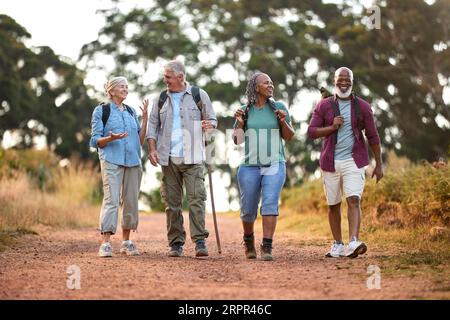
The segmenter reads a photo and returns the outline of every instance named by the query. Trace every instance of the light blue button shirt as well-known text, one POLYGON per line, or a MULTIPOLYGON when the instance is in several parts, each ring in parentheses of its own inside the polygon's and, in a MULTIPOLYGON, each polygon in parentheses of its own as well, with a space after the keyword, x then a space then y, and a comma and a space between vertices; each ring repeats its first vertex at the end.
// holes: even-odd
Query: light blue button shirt
POLYGON ((183 157, 183 134, 181 125, 180 108, 180 103, 185 91, 181 92, 174 92, 170 93, 171 99, 172 99, 173 113, 172 130, 171 139, 170 156, 175 157, 183 157))
POLYGON ((109 118, 103 129, 102 114, 103 110, 101 105, 97 106, 93 112, 91 122, 91 133, 90 146, 98 150, 99 159, 121 166, 130 167, 141 165, 141 148, 139 134, 140 129, 139 122, 137 118, 136 112, 133 108, 133 116, 128 112, 126 108, 122 111, 112 102, 110 102, 110 108, 111 110, 109 118), (101 148, 97 146, 98 139, 109 135, 110 130, 113 133, 120 133, 127 132, 128 136, 124 138, 109 142, 105 147, 101 148))
POLYGON ((344 117, 343 125, 339 129, 337 133, 337 142, 335 148, 335 160, 346 160, 352 158, 352 153, 354 142, 354 134, 351 123, 351 100, 344 100, 338 99, 340 114, 344 117))

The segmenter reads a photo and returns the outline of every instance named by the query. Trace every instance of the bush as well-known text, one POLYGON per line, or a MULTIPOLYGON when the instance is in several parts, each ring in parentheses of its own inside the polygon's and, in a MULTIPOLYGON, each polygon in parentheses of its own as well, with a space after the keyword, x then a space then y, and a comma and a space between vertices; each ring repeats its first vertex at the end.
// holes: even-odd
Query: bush
MULTIPOLYGON (((425 162, 418 165, 412 165, 404 161, 400 161, 391 155, 390 163, 385 171, 383 178, 377 185, 374 179, 367 178, 362 203, 362 208, 365 223, 376 225, 396 227, 439 226, 450 226, 450 169, 448 165, 434 166, 425 162)), ((296 188, 284 190, 282 196, 282 205, 291 211, 297 213, 312 213, 327 214, 327 208, 321 178, 304 184, 296 188)))
POLYGON ((41 150, 29 149, 19 150, 11 149, 5 150, 0 148, 0 179, 5 178, 13 178, 17 172, 24 172, 28 174, 32 181, 34 183, 42 190, 46 189, 48 183, 52 178, 52 169, 58 167, 59 159, 55 154, 47 150, 41 150))

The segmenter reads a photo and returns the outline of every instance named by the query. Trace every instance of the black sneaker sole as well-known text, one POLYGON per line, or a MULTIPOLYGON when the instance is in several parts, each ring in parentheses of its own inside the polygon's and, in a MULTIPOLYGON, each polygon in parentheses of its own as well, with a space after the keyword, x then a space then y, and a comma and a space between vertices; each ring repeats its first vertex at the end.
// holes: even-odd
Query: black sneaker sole
POLYGON ((367 246, 363 243, 361 243, 354 251, 351 255, 347 256, 349 258, 355 258, 359 255, 360 255, 364 254, 367 250, 367 246))

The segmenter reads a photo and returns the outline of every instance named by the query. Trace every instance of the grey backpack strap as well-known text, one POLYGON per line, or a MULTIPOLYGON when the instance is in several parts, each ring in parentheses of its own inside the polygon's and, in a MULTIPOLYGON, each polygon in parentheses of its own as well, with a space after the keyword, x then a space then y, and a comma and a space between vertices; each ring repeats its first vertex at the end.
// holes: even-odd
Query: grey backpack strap
POLYGON ((340 116, 340 112, 339 107, 336 101, 335 96, 332 96, 328 99, 331 99, 331 103, 333 110, 334 117, 340 116))
POLYGON ((196 86, 192 86, 191 88, 191 92, 195 103, 200 111, 201 113, 203 108, 203 107, 200 94, 200 88, 196 86))
POLYGON ((158 102, 158 111, 159 127, 161 124, 160 112, 164 104, 167 99, 168 95, 166 89, 164 92, 163 90, 160 94, 158 102))
POLYGON ((162 91, 160 94, 158 102, 158 110, 160 111, 162 108, 168 96, 167 91, 162 91))

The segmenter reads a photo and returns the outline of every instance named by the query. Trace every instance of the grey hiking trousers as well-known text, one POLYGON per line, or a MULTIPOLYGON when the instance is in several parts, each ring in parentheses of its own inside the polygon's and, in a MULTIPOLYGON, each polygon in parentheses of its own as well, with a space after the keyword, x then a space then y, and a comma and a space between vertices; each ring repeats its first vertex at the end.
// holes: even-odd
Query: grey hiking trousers
POLYGON ((141 180, 142 178, 142 170, 141 166, 129 167, 119 166, 103 160, 100 161, 103 184, 103 190, 104 194, 102 206, 100 214, 100 230, 102 234, 107 233, 115 234, 117 230, 119 207, 122 207, 122 229, 131 230, 137 230, 138 224, 138 200, 141 180))

